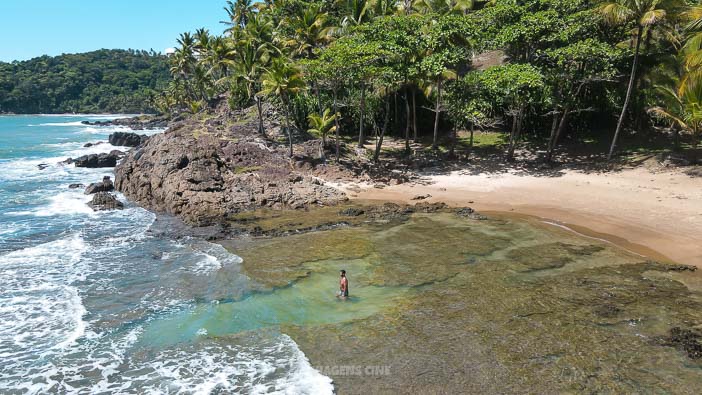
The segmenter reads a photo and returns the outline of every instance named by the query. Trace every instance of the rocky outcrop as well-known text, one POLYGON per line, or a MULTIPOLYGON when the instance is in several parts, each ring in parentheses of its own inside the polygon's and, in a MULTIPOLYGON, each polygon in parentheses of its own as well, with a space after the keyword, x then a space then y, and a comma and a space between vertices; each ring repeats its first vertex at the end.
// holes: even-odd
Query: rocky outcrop
POLYGON ((166 128, 168 125, 168 118, 161 116, 140 116, 138 117, 126 118, 104 121, 82 121, 82 124, 93 126, 121 126, 128 127, 133 130, 149 130, 166 128))
POLYGON ((115 187, 130 199, 147 208, 177 215, 192 225, 208 225, 222 220, 225 215, 262 207, 298 209, 314 205, 332 205, 347 198, 343 193, 314 177, 296 172, 286 156, 284 146, 277 149, 267 146, 265 141, 251 135, 238 138, 216 136, 205 133, 199 134, 185 127, 175 126, 165 133, 153 136, 142 146, 132 151, 115 170, 115 187))
POLYGON ((111 145, 117 146, 136 147, 144 143, 148 140, 148 136, 144 135, 139 135, 135 133, 129 132, 116 132, 111 134, 110 133, 108 140, 111 145))
POLYGON ((125 152, 114 150, 109 153, 93 154, 85 155, 75 159, 70 158, 60 163, 69 164, 73 163, 77 167, 96 168, 111 167, 115 167, 118 160, 125 156, 125 152))
POLYGON ((93 183, 89 184, 84 193, 87 195, 92 194, 99 192, 109 192, 114 190, 114 185, 110 177, 111 176, 104 176, 102 182, 93 183))
POLYGON ((73 184, 69 184, 68 187, 70 189, 76 189, 80 188, 85 187, 85 185, 81 183, 71 183, 73 184))
POLYGON ((110 210, 119 209, 123 209, 124 205, 112 194, 108 192, 98 192, 93 195, 92 200, 87 204, 95 211, 110 210))
POLYGON ((480 220, 485 220, 489 219, 487 217, 476 212, 473 209, 469 207, 462 207, 464 208, 460 208, 454 213, 460 217, 471 219, 480 220))

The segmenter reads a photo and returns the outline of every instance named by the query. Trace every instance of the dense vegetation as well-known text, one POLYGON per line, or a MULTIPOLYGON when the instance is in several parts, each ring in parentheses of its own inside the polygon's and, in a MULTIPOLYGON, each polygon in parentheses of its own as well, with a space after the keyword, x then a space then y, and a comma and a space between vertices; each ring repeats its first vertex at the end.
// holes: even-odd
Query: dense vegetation
POLYGON ((377 159, 384 136, 392 134, 405 140, 407 154, 412 140, 430 142, 433 148, 448 147, 452 154, 457 129, 472 131, 478 128, 498 128, 506 133, 506 156, 511 159, 518 144, 526 135, 543 146, 548 161, 564 136, 582 141, 610 139, 609 157, 617 150, 619 140, 634 135, 668 135, 678 149, 683 141, 696 147, 702 125, 702 9, 697 2, 680 0, 411 0, 272 0, 261 2, 239 0, 227 2, 229 27, 223 36, 214 36, 204 29, 182 34, 171 62, 172 82, 155 102, 162 112, 200 111, 223 93, 234 108, 256 104, 260 112, 262 100, 279 102, 284 114, 284 126, 292 148, 293 134, 308 131, 316 135, 356 136, 359 146, 375 135, 377 159))
POLYGON ((156 91, 165 87, 170 79, 166 57, 152 52, 125 50, 99 50, 91 52, 78 54, 66 54, 54 57, 44 56, 25 61, 6 63, 0 62, 0 112, 26 113, 140 113, 153 111, 150 98, 156 91))

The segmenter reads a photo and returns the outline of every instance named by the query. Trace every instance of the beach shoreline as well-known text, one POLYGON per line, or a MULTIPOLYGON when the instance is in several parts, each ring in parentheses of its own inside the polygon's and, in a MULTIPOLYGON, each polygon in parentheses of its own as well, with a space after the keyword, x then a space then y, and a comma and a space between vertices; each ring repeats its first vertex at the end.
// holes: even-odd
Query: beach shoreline
POLYGON ((421 201, 446 203, 451 206, 469 206, 478 211, 530 216, 553 226, 561 226, 586 236, 601 239, 651 259, 702 267, 702 196, 702 178, 691 177, 678 170, 652 171, 642 166, 613 172, 591 173, 574 170, 564 170, 557 175, 544 176, 515 172, 471 174, 465 171, 454 171, 446 174, 422 176, 421 181, 377 188, 370 184, 346 183, 334 184, 355 200, 406 203, 416 202, 417 197, 431 195, 421 201))

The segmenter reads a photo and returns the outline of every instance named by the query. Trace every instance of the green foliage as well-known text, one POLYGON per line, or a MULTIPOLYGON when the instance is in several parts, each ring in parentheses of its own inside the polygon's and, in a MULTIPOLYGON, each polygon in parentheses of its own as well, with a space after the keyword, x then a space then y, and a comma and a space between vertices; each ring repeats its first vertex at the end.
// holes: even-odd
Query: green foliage
POLYGON ((510 64, 502 66, 496 66, 488 69, 480 74, 480 84, 482 87, 482 92, 486 97, 488 101, 499 108, 510 109, 530 105, 540 104, 546 97, 546 85, 542 74, 538 68, 528 64, 510 64))
POLYGON ((309 128, 307 132, 321 138, 324 140, 329 133, 335 131, 335 121, 337 114, 331 114, 331 110, 327 108, 323 112, 322 114, 313 113, 308 116, 309 128))
MULTIPOLYGON (((357 134, 362 145, 369 126, 379 137, 385 133, 403 136, 409 149, 410 132, 416 140, 427 133, 431 121, 436 145, 439 133, 457 127, 510 129, 508 156, 513 154, 525 129, 530 137, 547 140, 549 158, 561 134, 582 130, 592 135, 611 125, 617 112, 621 112, 618 132, 624 120, 637 120, 636 128, 643 131, 650 119, 644 110, 662 99, 656 85, 670 85, 675 79, 679 93, 686 83, 695 84, 702 75, 702 21, 700 8, 678 0, 513 0, 474 1, 470 0, 282 0, 259 2, 240 0, 227 2, 228 28, 226 36, 212 36, 204 29, 181 35, 176 53, 170 60, 172 81, 154 101, 160 111, 188 111, 211 104, 224 94, 233 108, 271 100, 281 104, 290 142, 291 125, 325 137, 321 121, 333 119, 336 134, 357 134), (674 61, 680 46, 686 59, 680 64, 674 61), (484 54, 486 50, 499 50, 504 56, 484 54), (640 61, 638 71, 633 65, 632 55, 640 61), (481 55, 481 63, 474 63, 474 55, 481 55)), ((652 121, 660 123, 664 108, 660 105, 652 121)), ((676 113, 674 101, 665 101, 670 114, 676 113)))
POLYGON ((152 52, 117 50, 101 50, 80 54, 66 54, 55 57, 44 56, 25 61, 6 63, 0 62, 0 112, 29 113, 67 113, 71 112, 94 113, 135 113, 152 112, 156 110, 151 103, 152 96, 165 87, 169 79, 166 57, 152 52))

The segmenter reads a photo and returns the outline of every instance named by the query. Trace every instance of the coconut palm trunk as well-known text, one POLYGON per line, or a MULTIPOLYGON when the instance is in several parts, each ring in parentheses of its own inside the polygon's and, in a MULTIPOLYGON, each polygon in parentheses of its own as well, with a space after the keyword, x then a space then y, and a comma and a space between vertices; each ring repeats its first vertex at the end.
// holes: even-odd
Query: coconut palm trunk
POLYGON ((265 137, 265 130, 263 120, 262 107, 261 98, 257 96, 255 96, 255 100, 257 109, 258 117, 258 128, 259 134, 260 134, 265 137))
POLYGON ((410 111, 409 96, 407 92, 408 88, 406 88, 404 94, 405 103, 406 111, 406 115, 405 138, 405 150, 408 155, 410 152, 410 145, 409 141, 410 133, 410 122, 411 120, 410 115, 410 111))
POLYGON ((628 107, 634 86, 639 57, 640 47, 643 31, 643 26, 639 25, 637 35, 637 41, 632 66, 629 82, 625 99, 622 110, 617 125, 607 158, 607 160, 611 160, 614 152, 628 107))
POLYGON ((432 149, 438 149, 438 129, 440 113, 441 93, 442 81, 440 77, 437 82, 437 96, 435 106, 435 115, 433 135, 432 149))
POLYGON ((292 133, 290 123, 289 104, 287 98, 283 95, 282 100, 284 109, 285 127, 289 142, 289 157, 293 158, 293 144, 292 133))
POLYGON ((336 161, 338 164, 340 157, 340 152, 339 131, 340 127, 339 122, 337 99, 337 88, 338 87, 334 86, 333 91, 333 105, 335 117, 335 145, 336 161))

